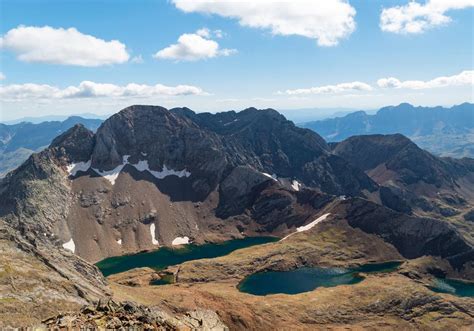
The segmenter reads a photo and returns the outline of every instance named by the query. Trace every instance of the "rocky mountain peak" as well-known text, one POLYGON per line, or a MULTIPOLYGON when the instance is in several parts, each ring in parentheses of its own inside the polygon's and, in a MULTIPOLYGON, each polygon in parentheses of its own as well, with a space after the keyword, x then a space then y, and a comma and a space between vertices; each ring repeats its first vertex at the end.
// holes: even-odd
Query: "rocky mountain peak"
POLYGON ((387 161, 392 158, 403 149, 411 145, 412 148, 419 148, 407 138, 401 134, 385 135, 375 134, 377 135, 364 135, 351 137, 336 145, 334 153, 352 161, 350 162, 357 165, 360 169, 365 171, 374 168, 378 165, 387 161))
POLYGON ((81 124, 77 124, 54 139, 50 145, 50 149, 55 150, 60 154, 57 156, 63 155, 67 156, 69 162, 84 162, 88 160, 93 148, 95 140, 94 137, 94 133, 81 124))

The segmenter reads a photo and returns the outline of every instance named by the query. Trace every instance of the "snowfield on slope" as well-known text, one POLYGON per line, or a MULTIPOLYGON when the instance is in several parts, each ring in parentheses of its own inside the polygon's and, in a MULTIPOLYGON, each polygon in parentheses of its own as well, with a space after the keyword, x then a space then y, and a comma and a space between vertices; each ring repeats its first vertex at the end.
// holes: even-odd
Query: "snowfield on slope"
POLYGON ((319 217, 315 220, 311 222, 306 225, 296 228, 296 231, 286 236, 279 241, 282 241, 295 234, 300 232, 304 232, 309 230, 318 224, 326 219, 330 214, 331 213, 327 213, 319 217))
POLYGON ((111 170, 103 171, 96 168, 91 168, 91 160, 84 162, 73 163, 67 166, 67 170, 70 176, 75 176, 79 172, 85 172, 91 169, 95 172, 102 177, 106 179, 113 185, 124 167, 128 164, 134 167, 140 172, 147 171, 153 176, 158 179, 163 179, 169 176, 176 176, 180 178, 187 177, 191 176, 191 173, 185 169, 179 170, 169 169, 164 163, 162 171, 151 170, 148 164, 148 160, 141 160, 134 164, 129 163, 128 158, 129 160, 130 155, 124 155, 122 163, 113 169, 111 170))

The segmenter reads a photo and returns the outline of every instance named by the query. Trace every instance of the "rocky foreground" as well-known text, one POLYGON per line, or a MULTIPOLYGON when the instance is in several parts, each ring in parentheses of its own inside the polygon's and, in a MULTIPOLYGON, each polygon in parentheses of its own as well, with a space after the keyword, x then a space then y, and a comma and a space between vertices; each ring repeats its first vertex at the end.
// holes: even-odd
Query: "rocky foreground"
POLYGON ((112 300, 108 299, 99 302, 95 305, 89 305, 84 307, 78 312, 67 313, 58 315, 44 320, 43 324, 50 329, 126 329, 149 330, 204 330, 223 331, 228 329, 220 320, 218 316, 215 312, 207 310, 194 310, 181 315, 172 316, 165 312, 129 302, 118 303, 112 300))

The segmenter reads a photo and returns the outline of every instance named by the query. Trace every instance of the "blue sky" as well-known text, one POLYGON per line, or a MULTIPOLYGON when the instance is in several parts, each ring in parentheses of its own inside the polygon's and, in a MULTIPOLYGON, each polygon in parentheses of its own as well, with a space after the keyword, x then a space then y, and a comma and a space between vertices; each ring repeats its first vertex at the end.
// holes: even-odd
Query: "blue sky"
POLYGON ((291 8, 301 15, 295 22, 291 15, 285 16, 268 1, 260 14, 255 14, 245 6, 219 5, 218 1, 208 1, 203 5, 187 5, 185 0, 168 1, 152 0, 65 1, 1 0, 0 26, 2 38, 0 56, 2 121, 20 117, 89 112, 112 113, 130 104, 160 104, 167 107, 187 106, 198 111, 215 111, 252 107, 283 109, 318 108, 346 108, 371 109, 407 101, 418 105, 450 105, 473 100, 472 72, 473 68, 473 1, 453 0, 419 0, 417 8, 409 8, 408 1, 350 0, 317 1, 301 0, 301 6, 312 6, 307 14, 300 8, 291 8), (78 39, 74 45, 69 45, 73 38, 55 39, 56 30, 74 28, 82 36, 90 36, 103 42, 106 55, 94 53, 94 47, 78 39), (177 44, 182 34, 193 35, 185 48, 172 48, 153 57, 158 52, 177 44), (74 64, 72 57, 94 60, 97 55, 102 63, 74 64), (107 49, 111 40, 117 40, 124 49, 107 49), (341 23, 332 19, 343 10, 348 10, 341 23), (130 83, 142 85, 139 92, 124 88, 130 83), (382 26, 381 18, 384 9, 391 25, 382 26), (204 39, 200 53, 190 53, 189 47, 196 47, 204 39), (275 27, 265 22, 280 19, 281 26, 275 27), (38 36, 48 38, 50 32, 52 40, 38 42, 38 36), (335 37, 330 37, 341 28, 348 30, 335 37), (317 25, 328 17, 329 27, 317 25), (167 93, 160 88, 151 88, 157 84, 165 85, 167 93), (353 20, 353 28, 344 27, 344 23, 353 20), (403 13, 405 21, 396 21, 399 13, 403 13), (308 33, 291 30, 299 28, 305 31, 316 30, 308 33), (113 84, 107 87, 93 85, 104 83, 113 84), (329 45, 322 39, 333 38, 329 45), (64 58, 55 57, 64 50, 64 58), (80 86, 83 81, 94 83, 80 86), (54 58, 47 58, 50 50, 54 58), (45 25, 52 29, 41 30, 45 25), (390 77, 394 80, 379 81, 390 77), (253 20, 251 26, 245 20, 253 20), (188 87, 177 89, 181 84, 188 87))

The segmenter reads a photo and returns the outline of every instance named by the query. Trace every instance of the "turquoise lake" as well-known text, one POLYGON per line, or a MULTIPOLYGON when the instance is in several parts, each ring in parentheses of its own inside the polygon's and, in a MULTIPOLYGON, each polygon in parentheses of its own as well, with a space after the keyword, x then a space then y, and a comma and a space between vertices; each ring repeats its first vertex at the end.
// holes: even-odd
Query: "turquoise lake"
POLYGON ((106 258, 95 265, 100 269, 104 276, 108 276, 114 274, 126 271, 134 268, 149 267, 158 270, 164 269, 169 266, 179 264, 187 261, 206 258, 213 258, 223 256, 242 248, 278 241, 280 238, 270 237, 246 237, 248 238, 232 240, 220 243, 197 245, 192 244, 183 246, 178 248, 170 248, 164 247, 154 251, 128 255, 106 258))

